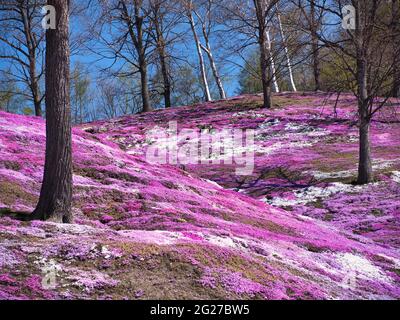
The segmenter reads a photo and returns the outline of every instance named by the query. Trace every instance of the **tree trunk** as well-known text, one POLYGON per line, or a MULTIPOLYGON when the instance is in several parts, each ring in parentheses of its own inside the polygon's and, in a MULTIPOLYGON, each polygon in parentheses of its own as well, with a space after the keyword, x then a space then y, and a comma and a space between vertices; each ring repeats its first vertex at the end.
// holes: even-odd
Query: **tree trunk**
POLYGON ((400 0, 392 0, 392 26, 391 30, 392 34, 393 58, 393 78, 392 97, 400 97, 400 0))
POLYGON ((139 18, 139 9, 136 5, 138 5, 135 3, 135 12, 136 16, 135 23, 137 31, 137 36, 136 49, 138 53, 139 72, 141 77, 141 91, 143 107, 142 112, 148 112, 152 110, 149 93, 148 84, 147 64, 146 55, 143 43, 143 34, 142 25, 143 21, 142 18, 139 18))
POLYGON ((43 116, 42 115, 42 111, 40 98, 38 101, 36 97, 34 97, 34 103, 35 115, 39 117, 43 116))
MULTIPOLYGON (((290 81, 292 89, 295 92, 297 92, 297 90, 294 79, 293 74, 291 62, 287 45, 286 40, 284 33, 282 24, 279 12, 277 10, 277 15, 279 28, 284 48, 285 55, 286 57, 288 70, 289 76, 290 81)), ((278 5, 277 8, 278 10, 278 5)))
POLYGON ((38 80, 36 73, 36 52, 37 48, 35 47, 34 38, 32 31, 32 19, 30 16, 29 7, 26 7, 24 2, 20 2, 18 6, 22 19, 24 27, 24 33, 26 42, 26 46, 28 50, 29 59, 29 87, 30 87, 34 105, 35 113, 36 116, 42 116, 41 102, 39 85, 38 80))
POLYGON ((226 94, 223 86, 222 81, 220 76, 213 56, 211 47, 208 34, 204 22, 202 22, 202 31, 206 46, 202 46, 202 49, 207 53, 210 64, 219 92, 219 94, 221 99, 226 99, 226 94))
POLYGON ((360 119, 359 138, 359 160, 358 177, 357 184, 365 184, 373 182, 373 174, 371 157, 370 144, 370 121, 363 117, 360 119))
POLYGON ((267 53, 265 37, 264 36, 260 36, 259 44, 260 48, 261 57, 260 58, 261 69, 262 81, 263 90, 264 102, 264 108, 271 108, 272 105, 271 100, 271 91, 269 73, 268 55, 267 53))
POLYGON ((360 127, 359 132, 359 163, 357 184, 366 184, 373 181, 373 174, 371 158, 370 143, 370 138, 369 133, 371 117, 369 111, 370 101, 369 103, 368 80, 368 62, 367 57, 368 43, 364 42, 366 38, 365 32, 363 26, 365 25, 364 18, 361 11, 361 3, 357 1, 356 16, 356 29, 355 33, 356 41, 357 73, 358 97, 358 107, 359 123, 360 127))
POLYGON ((267 49, 268 44, 267 41, 268 32, 266 24, 267 17, 266 8, 266 4, 265 0, 254 0, 254 5, 255 5, 257 21, 258 37, 258 41, 260 52, 260 62, 262 82, 264 103, 263 104, 264 108, 272 108, 271 93, 271 88, 270 84, 271 80, 274 75, 274 72, 272 72, 272 77, 270 77, 271 69, 271 64, 270 66, 272 56, 270 54, 270 50, 267 49))
POLYGON ((30 82, 30 86, 34 104, 35 114, 37 116, 41 117, 42 115, 41 102, 39 86, 38 81, 36 74, 36 57, 34 51, 30 51, 29 66, 30 82))
POLYGON ((195 24, 192 13, 190 12, 189 11, 188 16, 189 22, 192 30, 199 59, 200 68, 202 81, 203 82, 205 98, 207 102, 212 101, 211 95, 210 92, 206 73, 204 60, 200 43, 196 30, 195 24))
POLYGON ((141 79, 141 90, 142 102, 143 106, 142 108, 142 112, 148 112, 152 110, 150 101, 150 97, 148 87, 148 83, 147 64, 146 53, 143 42, 143 17, 140 16, 141 2, 134 1, 134 9, 135 19, 133 23, 131 20, 128 9, 124 0, 119 2, 122 6, 122 12, 123 18, 126 22, 130 37, 135 48, 138 56, 138 67, 141 79), (136 35, 135 32, 135 28, 136 30, 136 35))
POLYGON ((395 55, 394 59, 393 74, 393 78, 392 97, 400 98, 400 60, 398 57, 398 55, 395 55), (397 62, 395 61, 398 60, 397 62))
POLYGON ((144 112, 148 112, 152 110, 150 102, 150 99, 148 85, 147 64, 145 57, 141 56, 139 56, 139 70, 141 78, 141 91, 143 107, 142 111, 144 112))
POLYGON ((46 32, 46 99, 46 151, 44 173, 43 181, 38 204, 33 214, 34 219, 50 220, 56 222, 72 223, 71 203, 72 199, 72 162, 71 131, 70 86, 69 82, 70 74, 69 21, 69 0, 48 0, 48 5, 54 6, 57 13, 56 20, 57 24, 55 30, 49 29, 46 32))
POLYGON ((155 26, 157 38, 157 46, 163 80, 164 92, 163 92, 165 108, 171 108, 171 87, 169 71, 168 67, 167 56, 165 48, 165 41, 157 16, 155 19, 155 26))
POLYGON ((316 19, 315 14, 315 1, 311 0, 310 3, 311 27, 310 25, 312 48, 313 66, 313 70, 315 85, 315 91, 317 91, 321 90, 320 71, 319 55, 318 36, 317 32, 318 28, 316 19))
POLYGON ((213 74, 214 77, 219 91, 220 98, 222 99, 226 99, 226 95, 222 82, 221 78, 218 72, 214 58, 212 54, 211 48, 207 39, 206 46, 206 52, 208 56, 213 74))
POLYGON ((276 72, 275 63, 274 59, 272 55, 272 45, 271 43, 269 31, 266 31, 267 47, 268 57, 272 75, 272 80, 276 94, 280 92, 279 86, 277 80, 276 72))
POLYGON ((31 88, 31 92, 33 97, 34 103, 35 115, 41 117, 42 115, 41 101, 40 92, 37 76, 36 78, 36 64, 34 59, 33 62, 30 62, 30 68, 31 88))

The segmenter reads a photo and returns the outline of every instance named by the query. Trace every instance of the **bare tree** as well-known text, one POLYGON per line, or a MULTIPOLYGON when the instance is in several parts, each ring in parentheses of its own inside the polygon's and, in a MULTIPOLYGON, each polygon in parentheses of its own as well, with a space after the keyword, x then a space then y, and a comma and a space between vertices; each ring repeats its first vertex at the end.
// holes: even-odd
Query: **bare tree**
POLYGON ((305 44, 310 48, 309 55, 312 61, 312 67, 314 82, 314 90, 317 91, 321 90, 322 86, 321 81, 321 59, 320 55, 321 47, 321 42, 319 38, 319 33, 321 33, 323 25, 323 21, 326 11, 330 7, 326 0, 291 0, 300 11, 302 20, 299 24, 300 29, 304 30, 309 36, 305 44))
POLYGON ((268 23, 271 18, 271 14, 274 10, 278 1, 276 0, 253 0, 254 4, 257 22, 256 26, 258 34, 258 43, 259 43, 261 58, 260 56, 261 63, 262 81, 263 85, 264 103, 264 108, 272 108, 271 93, 270 84, 271 64, 271 60, 272 54, 267 48, 267 41, 268 23))
POLYGON ((391 51, 391 40, 393 36, 389 29, 387 15, 389 3, 385 0, 351 1, 352 7, 345 7, 341 1, 337 0, 331 3, 315 6, 329 13, 325 24, 329 24, 329 28, 322 28, 326 31, 318 34, 318 39, 334 55, 333 59, 341 62, 334 65, 336 69, 342 68, 342 72, 346 74, 348 81, 347 87, 352 88, 358 101, 359 133, 359 149, 358 184, 364 184, 373 181, 373 175, 371 155, 370 130, 371 122, 375 114, 383 108, 390 95, 392 83, 386 80, 393 74, 394 64, 393 59, 389 59, 391 51), (336 25, 338 32, 332 32, 332 28, 336 25))
POLYGON ((152 22, 149 16, 149 5, 148 1, 138 0, 97 0, 100 5, 89 12, 94 15, 93 10, 100 9, 99 15, 95 17, 90 30, 99 41, 94 42, 92 52, 100 56, 101 58, 111 60, 112 64, 107 70, 115 67, 118 69, 112 74, 115 76, 132 76, 136 74, 140 74, 140 85, 142 101, 143 106, 142 111, 147 112, 152 110, 149 86, 149 67, 151 56, 154 50, 151 37, 152 22))
POLYGON ((247 1, 233 0, 231 1, 220 1, 219 5, 225 12, 222 23, 226 30, 223 31, 223 37, 226 37, 228 32, 230 37, 235 37, 235 41, 232 41, 231 51, 243 57, 243 51, 256 45, 258 47, 260 56, 261 78, 263 88, 264 102, 264 107, 269 109, 272 105, 271 96, 271 85, 281 69, 282 65, 281 61, 277 61, 281 47, 276 44, 275 55, 271 52, 272 48, 270 44, 272 40, 268 39, 270 30, 272 27, 272 20, 275 16, 276 12, 276 5, 279 0, 257 0, 247 1))
POLYGON ((171 52, 176 41, 181 39, 181 34, 176 29, 183 19, 177 9, 178 2, 169 0, 150 0, 150 13, 149 15, 153 25, 152 32, 152 36, 155 43, 158 58, 160 73, 161 71, 163 86, 163 92, 161 92, 164 98, 164 104, 165 108, 171 107, 172 84, 171 65, 174 56, 171 56, 171 52))
POLYGON ((13 1, 4 1, 0 2, 0 28, 2 31, 0 35, 0 43, 4 44, 3 48, 0 52, 0 58, 7 59, 11 64, 11 68, 3 71, 21 83, 29 89, 29 93, 23 94, 32 101, 34 106, 35 115, 42 116, 42 110, 41 105, 44 95, 40 89, 40 81, 44 72, 43 63, 42 63, 44 51, 43 45, 44 33, 41 27, 41 6, 44 5, 44 1, 33 0, 17 0, 13 1))
POLYGON ((200 39, 197 33, 193 10, 194 10, 194 5, 192 0, 183 0, 184 12, 186 16, 192 32, 196 48, 199 61, 200 72, 203 85, 205 100, 208 101, 212 101, 209 85, 207 77, 206 68, 203 55, 201 46, 200 39))
POLYGON ((76 63, 72 71, 71 78, 71 99, 72 121, 75 124, 82 124, 85 120, 87 118, 89 102, 90 94, 90 84, 91 82, 87 71, 81 63, 76 63))
POLYGON ((0 74, 0 110, 2 110, 8 112, 13 112, 17 111, 19 106, 15 106, 19 102, 17 98, 19 96, 15 93, 19 91, 18 90, 17 85, 15 80, 8 78, 10 77, 5 77, 4 75, 0 74))
POLYGON ((168 56, 166 46, 166 40, 164 34, 163 26, 164 20, 166 13, 162 5, 166 1, 158 0, 152 0, 151 3, 151 15, 154 27, 154 37, 156 44, 163 80, 164 92, 163 92, 165 108, 171 108, 171 88, 170 73, 168 63, 168 56))
POLYGON ((120 115, 120 97, 122 96, 122 92, 121 88, 117 85, 116 81, 107 80, 103 80, 98 83, 97 91, 99 92, 99 97, 98 110, 104 118, 109 119, 115 118, 120 115))
POLYGON ((278 24, 282 42, 283 44, 285 56, 286 58, 288 71, 290 83, 292 89, 295 93, 297 90, 293 74, 292 65, 288 48, 288 46, 284 32, 281 19, 281 15, 278 9, 278 3, 276 6, 277 12, 277 16, 278 24))
POLYGON ((72 168, 71 125, 71 116, 69 92, 70 59, 69 38, 69 0, 48 0, 48 5, 52 5, 56 10, 56 29, 47 29, 46 34, 46 145, 46 154, 43 181, 38 204, 33 213, 33 218, 37 219, 68 223, 72 222, 73 218, 71 209, 72 195, 72 168))
POLYGON ((196 16, 198 21, 200 24, 205 45, 200 42, 200 46, 207 54, 212 71, 215 80, 218 88, 219 94, 221 99, 226 99, 226 95, 222 80, 217 67, 211 46, 210 39, 211 34, 215 20, 213 14, 219 14, 216 12, 215 0, 204 0, 199 2, 199 8, 193 7, 193 12, 196 16))
MULTIPOLYGON (((315 84, 315 90, 318 91, 321 89, 320 70, 319 47, 318 41, 319 42, 317 34, 320 26, 320 19, 315 15, 317 14, 316 9, 315 0, 310 0, 310 6, 309 19, 307 19, 309 22, 309 27, 311 34, 311 41, 313 68, 315 84)), ((304 15, 308 16, 307 14, 304 15)))

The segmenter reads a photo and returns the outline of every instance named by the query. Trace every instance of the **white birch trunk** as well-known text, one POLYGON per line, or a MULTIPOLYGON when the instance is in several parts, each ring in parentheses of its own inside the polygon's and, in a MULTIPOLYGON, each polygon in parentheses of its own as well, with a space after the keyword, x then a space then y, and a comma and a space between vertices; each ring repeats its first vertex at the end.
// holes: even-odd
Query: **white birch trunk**
POLYGON ((297 90, 294 79, 293 75, 291 62, 286 41, 280 16, 279 12, 277 10, 277 15, 280 33, 281 34, 282 42, 284 46, 285 55, 286 55, 287 64, 290 80, 291 86, 293 91, 296 92, 297 92, 297 90))
POLYGON ((269 56, 272 74, 272 79, 274 87, 276 93, 278 93, 280 92, 277 80, 276 73, 275 63, 273 57, 271 50, 272 49, 270 35, 269 31, 268 30, 266 31, 267 43, 268 54, 269 56))
POLYGON ((211 19, 210 16, 211 4, 210 0, 209 1, 209 5, 208 10, 206 16, 208 17, 203 19, 195 10, 194 12, 198 19, 201 23, 203 36, 205 42, 205 46, 204 47, 201 43, 201 48, 205 51, 208 57, 213 74, 214 77, 218 88, 221 100, 222 99, 226 99, 226 95, 221 78, 218 71, 212 52, 212 51, 209 39, 209 35, 207 31, 206 24, 206 19, 211 19))
POLYGON ((207 102, 212 101, 207 78, 206 73, 203 55, 202 52, 201 46, 196 30, 195 24, 192 13, 190 12, 189 11, 188 16, 189 21, 193 34, 199 59, 202 80, 204 87, 204 91, 205 97, 207 102))
POLYGON ((215 80, 219 90, 220 98, 222 99, 226 99, 226 95, 222 82, 220 75, 219 75, 217 67, 213 56, 209 42, 208 37, 205 36, 206 46, 207 47, 201 46, 203 50, 207 53, 210 63, 215 80))

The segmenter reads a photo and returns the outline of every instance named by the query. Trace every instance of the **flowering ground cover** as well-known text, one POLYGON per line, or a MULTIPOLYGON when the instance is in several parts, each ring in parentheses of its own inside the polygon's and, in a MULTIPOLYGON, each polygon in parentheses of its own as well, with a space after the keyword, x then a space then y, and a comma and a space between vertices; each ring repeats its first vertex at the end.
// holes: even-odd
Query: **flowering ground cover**
POLYGON ((400 299, 400 196, 400 127, 397 101, 391 101, 375 119, 372 129, 372 145, 376 182, 366 186, 356 186, 350 183, 356 178, 357 152, 356 100, 350 95, 308 94, 277 94, 273 110, 263 110, 260 95, 251 95, 189 107, 184 107, 86 124, 73 129, 74 175, 74 205, 75 225, 62 225, 46 222, 29 221, 29 215, 38 200, 44 160, 45 131, 44 120, 0 112, 0 299, 46 299, 67 298, 134 299, 225 298, 240 299, 400 299), (254 173, 238 177, 233 164, 150 164, 146 158, 146 152, 155 142, 149 138, 149 131, 168 129, 170 121, 176 121, 179 129, 199 129, 210 133, 222 129, 254 129, 255 143, 250 151, 255 153, 254 173), (47 270, 54 270, 50 287, 42 285, 48 274, 47 270))

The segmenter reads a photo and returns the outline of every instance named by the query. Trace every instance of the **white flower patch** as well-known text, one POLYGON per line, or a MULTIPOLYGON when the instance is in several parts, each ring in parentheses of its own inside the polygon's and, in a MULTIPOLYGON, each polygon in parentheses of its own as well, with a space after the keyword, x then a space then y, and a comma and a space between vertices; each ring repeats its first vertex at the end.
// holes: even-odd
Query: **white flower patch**
POLYGON ((287 131, 293 131, 304 134, 311 137, 317 137, 326 135, 330 132, 329 131, 325 129, 306 125, 288 122, 285 126, 284 130, 287 131))
POLYGON ((354 143, 359 141, 359 137, 358 134, 349 134, 348 142, 352 142, 354 143))
POLYGON ((273 144, 269 146, 255 146, 254 151, 254 152, 259 153, 265 155, 271 155, 283 149, 300 148, 310 147, 314 145, 315 144, 311 141, 295 141, 297 142, 292 142, 288 143, 278 142, 273 144))
POLYGON ((66 224, 49 222, 46 224, 49 224, 55 226, 59 232, 63 233, 67 233, 77 235, 86 235, 95 234, 99 232, 100 230, 93 227, 87 225, 71 224, 66 224))
POLYGON ((239 247, 232 238, 228 237, 223 237, 211 235, 204 235, 204 238, 210 243, 217 246, 225 248, 239 248, 239 247))
POLYGON ((278 207, 293 206, 299 204, 298 200, 296 199, 289 199, 278 197, 271 199, 264 199, 263 201, 267 203, 268 204, 273 205, 278 207))
POLYGON ((162 245, 171 245, 177 243, 180 237, 182 237, 181 233, 175 232, 164 231, 156 230, 152 231, 140 230, 122 230, 117 232, 123 236, 127 237, 141 243, 148 243, 162 245))
POLYGON ((356 279, 377 280, 388 283, 392 282, 392 279, 387 276, 380 268, 372 264, 370 261, 363 257, 354 254, 348 253, 338 253, 337 255, 338 261, 341 265, 343 271, 346 276, 353 274, 356 279))
MULTIPOLYGON (((346 178, 357 175, 357 170, 355 169, 351 169, 353 170, 347 170, 335 172, 310 171, 310 172, 315 178, 320 180, 334 178, 346 178)), ((393 160, 377 159, 373 161, 373 170, 380 170, 385 169, 390 167, 397 162, 393 160)), ((400 180, 400 175, 399 178, 400 180)))
POLYGON ((205 182, 209 183, 215 186, 220 189, 224 189, 223 187, 216 182, 211 180, 205 179, 202 180, 207 181, 205 182))
POLYGON ((373 161, 373 169, 376 170, 385 169, 390 167, 397 162, 394 160, 377 159, 373 161))
POLYGON ((330 172, 312 171, 310 172, 314 177, 315 178, 319 180, 334 178, 347 178, 352 176, 357 172, 354 170, 344 170, 346 171, 330 172))
POLYGON ((300 125, 296 123, 292 123, 290 122, 286 124, 284 130, 289 131, 310 131, 314 129, 306 125, 300 125))
POLYGON ((392 174, 392 180, 396 182, 396 183, 400 183, 400 171, 393 171, 392 174))
POLYGON ((270 200, 263 200, 266 202, 273 205, 278 206, 291 206, 305 204, 316 201, 321 199, 325 199, 335 194, 343 192, 355 192, 359 191, 362 186, 356 186, 340 183, 333 183, 325 188, 319 187, 311 187, 301 190, 294 192, 296 199, 288 199, 277 197, 270 200))
POLYGON ((261 118, 266 116, 262 113, 259 113, 255 111, 251 110, 252 111, 244 111, 238 112, 233 114, 232 117, 243 117, 243 116, 247 118, 261 118))
POLYGON ((280 122, 280 120, 278 119, 269 119, 271 120, 266 120, 258 126, 258 129, 266 129, 272 126, 278 125, 280 122))

